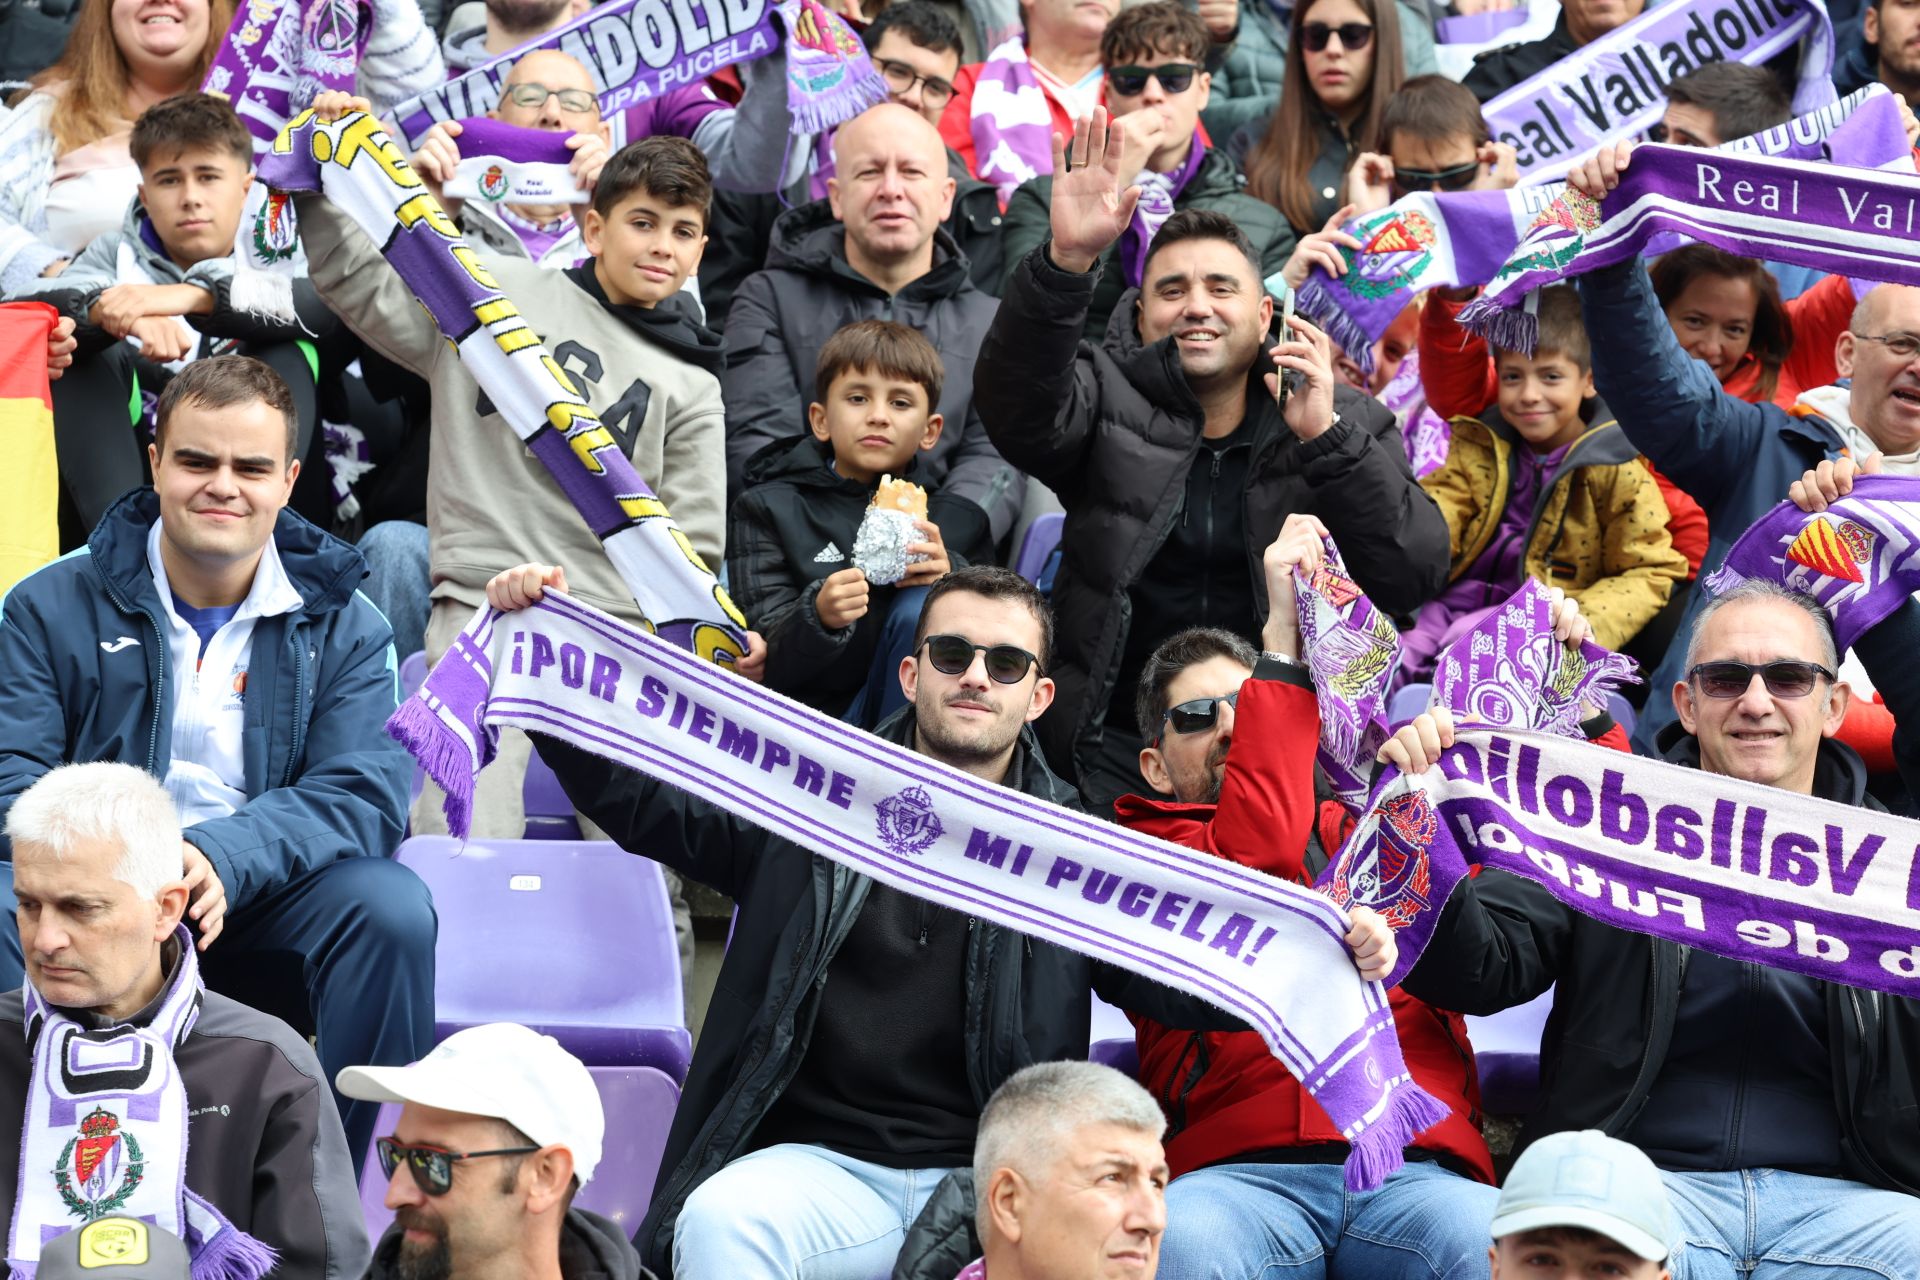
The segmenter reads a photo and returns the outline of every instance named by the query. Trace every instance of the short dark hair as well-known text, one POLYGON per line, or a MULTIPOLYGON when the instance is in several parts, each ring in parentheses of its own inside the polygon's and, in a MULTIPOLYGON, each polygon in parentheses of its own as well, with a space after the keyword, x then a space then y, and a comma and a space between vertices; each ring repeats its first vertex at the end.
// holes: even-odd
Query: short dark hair
POLYGON ((293 461, 297 450, 298 418, 291 393, 285 381, 269 366, 254 358, 241 355, 223 355, 192 361, 166 385, 159 397, 155 412, 154 440, 157 451, 164 454, 164 435, 173 412, 183 403, 214 410, 261 402, 280 412, 286 424, 286 461, 293 461))
MULTIPOLYGON (((1563 284, 1542 288, 1537 295, 1537 336, 1534 355, 1557 353, 1564 356, 1584 372, 1591 369, 1590 340, 1584 324, 1578 292, 1574 286, 1563 284)), ((1496 347, 1496 353, 1504 353, 1496 347)))
POLYGON ((1747 283, 1755 298, 1755 309, 1748 349, 1757 362, 1761 374, 1755 388, 1762 399, 1772 399, 1785 361, 1792 352, 1795 339, 1791 317, 1780 297, 1777 280, 1762 262, 1703 243, 1692 243, 1659 255, 1648 267, 1656 296, 1663 310, 1674 304, 1697 278, 1714 277, 1747 283))
POLYGON ((1178 211, 1169 217, 1150 242, 1146 257, 1148 262, 1162 250, 1180 242, 1203 239, 1221 240, 1233 246, 1249 263, 1256 283, 1263 278, 1263 269, 1260 256, 1245 233, 1235 221, 1226 214, 1207 209, 1192 208, 1178 211))
POLYGON ((226 99, 210 93, 187 92, 164 99, 145 110, 132 127, 128 147, 135 165, 144 172, 152 160, 159 158, 170 160, 188 151, 225 151, 250 170, 252 162, 252 136, 226 99))
POLYGON ((700 211, 703 228, 708 219, 714 189, 709 165, 702 151, 688 139, 656 134, 631 143, 617 151, 606 163, 596 183, 591 208, 603 218, 611 217, 615 208, 638 190, 673 207, 694 207, 700 211))
POLYGON ((1477 98, 1463 84, 1435 73, 1410 78, 1387 101, 1380 117, 1377 150, 1389 155, 1396 134, 1433 144, 1462 135, 1477 149, 1489 141, 1491 134, 1477 98))
MULTIPOLYGON (((503 1119, 493 1118, 500 1136, 496 1141, 500 1149, 543 1146, 518 1127, 503 1119)), ((516 1187, 519 1173, 530 1153, 501 1157, 501 1174, 498 1189, 501 1194, 511 1193, 516 1187)), ((562 1217, 570 1209, 581 1185, 577 1172, 572 1178, 561 1205, 562 1217)))
POLYGON ((873 319, 841 326, 822 347, 816 366, 815 401, 826 403, 833 381, 846 372, 874 373, 920 384, 927 392, 929 413, 938 407, 945 372, 938 350, 917 330, 897 322, 873 319))
POLYGON ((1100 55, 1102 65, 1109 68, 1160 55, 1182 57, 1197 64, 1203 64, 1211 47, 1211 37, 1204 23, 1195 12, 1174 0, 1152 0, 1122 10, 1107 26, 1101 38, 1100 55))
POLYGON ((1169 689, 1174 680, 1187 668, 1217 657, 1225 657, 1251 669, 1258 659, 1258 653, 1245 638, 1223 629, 1201 627, 1182 630, 1161 643, 1153 652, 1142 669, 1136 693, 1135 710, 1139 731, 1144 741, 1151 744, 1158 736, 1158 729, 1169 708, 1169 689))
POLYGON ((866 29, 863 36, 865 46, 871 53, 889 30, 897 30, 914 45, 935 52, 951 52, 964 61, 964 45, 961 31, 953 19, 928 0, 905 0, 887 5, 866 29))
POLYGON ((924 599, 916 626, 914 651, 917 656, 927 636, 928 620, 935 603, 945 595, 964 592, 992 599, 1016 601, 1026 606, 1040 624, 1041 638, 1038 653, 1039 673, 1045 675, 1050 663, 1054 637, 1054 623, 1050 605, 1034 584, 1012 570, 1001 566, 981 564, 955 569, 935 582, 924 599))
POLYGON ((1765 67, 1731 61, 1711 62, 1670 82, 1665 90, 1669 103, 1696 106, 1712 114, 1721 144, 1748 137, 1789 121, 1793 116, 1791 100, 1776 76, 1765 67))

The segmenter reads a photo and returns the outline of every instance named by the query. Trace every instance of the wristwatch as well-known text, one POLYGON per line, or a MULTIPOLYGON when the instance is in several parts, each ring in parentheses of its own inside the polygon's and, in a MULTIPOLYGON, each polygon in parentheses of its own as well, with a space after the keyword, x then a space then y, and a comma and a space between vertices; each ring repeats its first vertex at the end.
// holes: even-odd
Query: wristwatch
POLYGON ((1306 670, 1306 665, 1296 657, 1275 651, 1262 651, 1259 655, 1261 659, 1276 662, 1299 669, 1306 670))

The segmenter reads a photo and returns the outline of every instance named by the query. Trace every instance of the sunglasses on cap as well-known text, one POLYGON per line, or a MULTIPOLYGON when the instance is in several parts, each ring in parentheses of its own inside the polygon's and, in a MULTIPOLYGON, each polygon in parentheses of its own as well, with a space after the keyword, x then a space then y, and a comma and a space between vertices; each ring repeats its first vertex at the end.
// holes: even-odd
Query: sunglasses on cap
POLYGON ((1190 63, 1169 63, 1150 68, 1129 65, 1109 69, 1106 77, 1109 91, 1120 96, 1133 97, 1144 92, 1149 79, 1157 80, 1165 92, 1172 94, 1182 93, 1190 87, 1202 68, 1190 63))
POLYGON ((1237 706, 1239 689, 1227 695, 1194 699, 1170 707, 1163 715, 1161 724, 1174 733, 1184 735, 1205 731, 1214 727, 1219 717, 1218 706, 1223 703, 1230 707, 1237 706))
POLYGON ((1321 52, 1327 48, 1331 37, 1337 34, 1344 49, 1351 52, 1366 48, 1372 39, 1374 27, 1369 23, 1352 22, 1335 25, 1319 22, 1309 22, 1304 25, 1302 35, 1305 49, 1311 52, 1321 52))
POLYGON ((376 1148, 384 1176, 390 1180, 403 1159, 417 1186, 426 1195, 436 1197, 446 1194, 451 1188, 454 1162, 490 1157, 530 1154, 541 1150, 536 1146, 458 1153, 430 1146, 400 1144, 394 1137, 381 1137, 376 1140, 376 1148))
POLYGON ((570 112, 582 113, 594 110, 598 101, 591 92, 579 89, 553 89, 535 82, 523 82, 509 87, 507 94, 511 101, 522 107, 535 108, 542 107, 550 97, 557 97, 563 109, 570 112))
POLYGON ((1472 184, 1481 168, 1478 159, 1440 170, 1425 170, 1396 167, 1393 172, 1393 184, 1399 192, 1410 193, 1431 191, 1456 192, 1464 190, 1472 184))
POLYGON ((1028 651, 1009 644, 979 645, 960 635, 943 634, 930 636, 923 642, 929 661, 937 672, 951 676, 963 675, 972 666, 975 653, 984 653, 986 673, 995 683, 1016 684, 1025 678, 1030 669, 1038 668, 1038 658, 1028 651))
POLYGON ((1769 693, 1780 698, 1800 698, 1810 694, 1821 676, 1833 682, 1836 673, 1816 663, 1796 660, 1779 660, 1759 665, 1733 661, 1722 661, 1697 664, 1688 673, 1689 680, 1696 682, 1705 696, 1720 699, 1733 699, 1741 696, 1748 690, 1755 675, 1761 676, 1769 693))

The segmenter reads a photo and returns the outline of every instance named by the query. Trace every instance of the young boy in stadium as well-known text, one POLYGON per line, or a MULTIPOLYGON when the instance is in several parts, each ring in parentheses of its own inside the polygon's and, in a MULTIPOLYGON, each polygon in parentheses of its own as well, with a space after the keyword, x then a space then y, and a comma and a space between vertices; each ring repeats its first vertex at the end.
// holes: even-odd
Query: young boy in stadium
POLYGON ((815 398, 808 408, 811 435, 770 443, 745 464, 746 492, 731 512, 728 545, 729 584, 735 601, 768 639, 767 685, 868 728, 905 703, 896 672, 912 636, 925 588, 955 565, 990 556, 991 534, 984 511, 974 503, 939 492, 926 493, 925 516, 913 519, 916 540, 904 548, 908 556, 924 556, 895 581, 886 567, 864 562, 857 541, 869 509, 897 490, 882 480, 928 483, 917 456, 935 446, 943 428, 942 416, 935 411, 944 374, 939 352, 921 333, 895 321, 869 320, 846 325, 828 339, 817 362, 815 398))
MULTIPOLYGON (((1599 644, 1616 651, 1661 611, 1675 584, 1687 576, 1687 560, 1671 545, 1667 508, 1652 475, 1595 394, 1578 297, 1571 286, 1555 286, 1538 294, 1538 339, 1535 353, 1493 349, 1494 402, 1476 416, 1454 417, 1447 461, 1419 482, 1437 504, 1450 529, 1452 563, 1447 590, 1422 610, 1413 629, 1403 636, 1403 678, 1423 679, 1445 647, 1531 578, 1577 598, 1599 644)), ((1489 359, 1458 336, 1431 353, 1426 324, 1420 350, 1423 373, 1430 377, 1449 360, 1489 359)))
POLYGON ((1561 1280, 1565 1277, 1607 1276, 1627 1280, 1670 1280, 1669 1257, 1674 1228, 1666 1187, 1657 1166, 1639 1149, 1594 1130, 1556 1132, 1527 1147, 1511 1169, 1491 1220, 1490 1280, 1561 1280))

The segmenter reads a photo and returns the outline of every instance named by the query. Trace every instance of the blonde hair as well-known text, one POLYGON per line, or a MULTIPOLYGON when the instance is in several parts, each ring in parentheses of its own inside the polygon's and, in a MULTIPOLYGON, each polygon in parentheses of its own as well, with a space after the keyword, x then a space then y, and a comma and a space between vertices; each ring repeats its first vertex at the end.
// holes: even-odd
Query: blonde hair
MULTIPOLYGON (((58 156, 100 140, 130 125, 124 100, 131 73, 115 37, 112 22, 112 0, 84 0, 61 58, 30 79, 28 92, 46 92, 59 95, 59 108, 53 114, 51 128, 58 156)), ((181 90, 195 89, 203 82, 234 15, 234 0, 208 0, 208 39, 181 90)))

